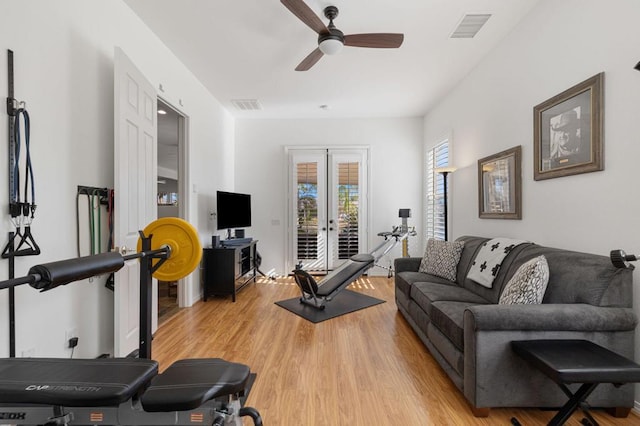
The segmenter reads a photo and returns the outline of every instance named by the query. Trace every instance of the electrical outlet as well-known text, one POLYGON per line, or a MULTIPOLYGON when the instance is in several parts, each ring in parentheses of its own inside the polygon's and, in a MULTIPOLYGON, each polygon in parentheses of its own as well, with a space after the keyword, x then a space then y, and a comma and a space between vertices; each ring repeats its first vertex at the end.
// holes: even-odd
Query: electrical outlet
POLYGON ((79 337, 77 327, 73 327, 66 330, 65 335, 64 347, 69 349, 69 343, 70 339, 79 337))

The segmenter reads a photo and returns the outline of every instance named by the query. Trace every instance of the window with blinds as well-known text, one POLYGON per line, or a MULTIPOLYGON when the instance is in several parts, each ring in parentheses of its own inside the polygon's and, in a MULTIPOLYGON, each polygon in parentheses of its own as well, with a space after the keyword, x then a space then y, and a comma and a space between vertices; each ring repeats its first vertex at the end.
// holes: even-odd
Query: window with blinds
POLYGON ((433 238, 441 240, 445 240, 444 229, 444 197, 443 178, 442 174, 433 172, 436 168, 449 166, 449 140, 444 140, 427 152, 426 161, 426 188, 425 229, 427 238, 433 238))

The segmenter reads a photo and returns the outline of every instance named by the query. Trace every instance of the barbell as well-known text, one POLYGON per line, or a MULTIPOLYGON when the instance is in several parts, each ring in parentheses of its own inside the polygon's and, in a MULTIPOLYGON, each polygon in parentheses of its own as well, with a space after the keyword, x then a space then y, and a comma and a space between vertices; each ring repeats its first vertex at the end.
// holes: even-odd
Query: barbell
POLYGON ((27 276, 0 282, 0 289, 12 287, 23 284, 27 284, 36 289, 44 291, 73 282, 99 275, 115 272, 122 268, 126 261, 151 257, 153 276, 162 281, 174 281, 189 275, 198 265, 202 256, 202 247, 196 230, 191 224, 182 219, 171 217, 157 219, 146 226, 138 240, 138 252, 124 255, 117 252, 111 252, 36 265, 30 268, 27 276), (142 238, 151 238, 151 250, 141 251, 142 238))

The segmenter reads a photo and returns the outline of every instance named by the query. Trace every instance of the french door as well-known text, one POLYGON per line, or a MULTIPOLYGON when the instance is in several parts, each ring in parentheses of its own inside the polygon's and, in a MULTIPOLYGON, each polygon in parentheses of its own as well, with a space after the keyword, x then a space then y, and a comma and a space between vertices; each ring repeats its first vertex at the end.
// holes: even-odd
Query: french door
POLYGON ((290 190, 289 223, 289 270, 299 263, 307 271, 326 271, 334 269, 353 255, 367 250, 367 165, 368 153, 367 149, 289 149, 289 186, 290 190))

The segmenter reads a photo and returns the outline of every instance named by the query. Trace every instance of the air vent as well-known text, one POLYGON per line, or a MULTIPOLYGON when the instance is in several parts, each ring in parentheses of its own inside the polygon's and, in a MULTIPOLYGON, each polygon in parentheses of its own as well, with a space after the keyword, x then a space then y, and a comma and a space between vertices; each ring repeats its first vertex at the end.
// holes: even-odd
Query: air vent
POLYGON ((450 38, 473 38, 479 31, 484 25, 492 15, 490 14, 466 14, 462 19, 457 27, 451 35, 450 38))
POLYGON ((238 109, 244 111, 258 110, 262 110, 262 107, 257 99, 235 99, 231 100, 232 104, 238 109))

